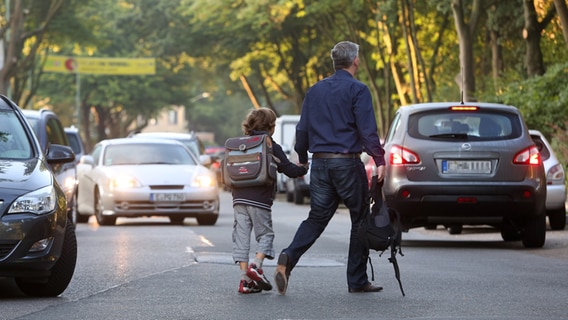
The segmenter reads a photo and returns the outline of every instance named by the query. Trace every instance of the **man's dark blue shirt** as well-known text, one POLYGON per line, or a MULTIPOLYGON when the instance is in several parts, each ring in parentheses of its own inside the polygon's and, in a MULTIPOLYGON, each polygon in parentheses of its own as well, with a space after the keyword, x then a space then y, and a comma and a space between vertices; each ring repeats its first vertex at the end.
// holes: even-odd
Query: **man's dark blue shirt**
POLYGON ((367 86, 353 77, 350 73, 344 70, 337 70, 333 75, 318 82, 308 90, 302 106, 301 117, 296 129, 296 140, 295 149, 298 153, 300 163, 307 163, 308 159, 307 152, 318 153, 361 153, 364 147, 366 152, 373 158, 377 166, 385 165, 384 154, 378 135, 375 115, 370 92, 367 86))

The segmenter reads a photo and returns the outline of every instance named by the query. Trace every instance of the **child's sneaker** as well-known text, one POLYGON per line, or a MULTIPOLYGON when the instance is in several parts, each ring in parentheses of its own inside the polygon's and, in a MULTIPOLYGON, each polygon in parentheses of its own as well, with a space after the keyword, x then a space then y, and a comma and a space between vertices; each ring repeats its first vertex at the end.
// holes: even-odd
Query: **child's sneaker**
POLYGON ((255 281, 258 286, 263 290, 268 291, 272 290, 272 286, 271 284, 264 274, 262 269, 257 267, 255 263, 251 263, 247 271, 246 275, 254 281, 255 281))
POLYGON ((256 293, 261 292, 261 290, 256 284, 254 281, 247 282, 244 278, 240 281, 240 285, 238 291, 240 293, 246 294, 251 293, 256 293))

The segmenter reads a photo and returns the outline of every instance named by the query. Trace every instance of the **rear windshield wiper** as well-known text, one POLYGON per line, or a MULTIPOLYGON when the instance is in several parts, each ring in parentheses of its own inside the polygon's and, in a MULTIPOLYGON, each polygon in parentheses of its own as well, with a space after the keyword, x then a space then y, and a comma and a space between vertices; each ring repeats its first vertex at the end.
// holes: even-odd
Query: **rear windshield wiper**
POLYGON ((443 138, 462 139, 466 139, 470 136, 468 134, 464 133, 444 133, 442 134, 437 134, 431 135, 428 137, 433 138, 443 138))

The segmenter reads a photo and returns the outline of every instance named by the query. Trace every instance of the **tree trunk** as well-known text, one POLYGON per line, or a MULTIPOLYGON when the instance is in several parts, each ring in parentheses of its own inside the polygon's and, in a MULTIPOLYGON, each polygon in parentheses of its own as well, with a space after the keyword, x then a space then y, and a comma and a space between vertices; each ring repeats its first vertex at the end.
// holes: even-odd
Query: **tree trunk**
POLYGON ((504 67, 502 55, 502 48, 499 42, 499 34, 496 30, 491 30, 490 33, 491 56, 492 66, 492 73, 494 85, 494 90, 497 90, 497 85, 500 77, 501 77, 504 67))
POLYGON ((561 23, 564 38, 566 46, 568 47, 568 7, 565 0, 554 0, 554 4, 561 23))
POLYGON ((417 87, 419 83, 416 78, 416 61, 414 51, 412 50, 413 46, 410 37, 408 17, 408 9, 404 0, 402 0, 400 8, 401 12, 401 27, 405 45, 407 61, 407 68, 409 75, 411 98, 413 103, 418 103, 418 89, 417 87))
POLYGON ((13 5, 14 3, 13 9, 9 14, 9 29, 5 32, 9 32, 8 37, 4 37, 5 39, 9 39, 8 42, 3 44, 5 52, 4 57, 4 63, 0 72, 0 93, 7 94, 10 89, 10 80, 14 73, 14 67, 18 59, 17 55, 19 54, 16 49, 18 45, 20 35, 20 31, 23 31, 21 27, 23 24, 22 0, 14 0, 13 5))
POLYGON ((452 4, 451 7, 454 15, 454 19, 459 40, 460 71, 459 75, 456 79, 461 89, 463 99, 466 101, 476 101, 475 95, 476 91, 474 70, 475 71, 473 52, 473 39, 474 33, 479 17, 481 8, 480 4, 480 0, 474 0, 471 15, 469 19, 469 24, 467 24, 464 14, 464 8, 462 0, 452 0, 452 4))
POLYGON ((545 73, 543 58, 540 46, 541 33, 533 0, 524 0, 523 2, 525 25, 523 32, 523 36, 525 40, 527 49, 526 52, 525 61, 527 68, 527 73, 530 78, 539 75, 541 75, 545 73))

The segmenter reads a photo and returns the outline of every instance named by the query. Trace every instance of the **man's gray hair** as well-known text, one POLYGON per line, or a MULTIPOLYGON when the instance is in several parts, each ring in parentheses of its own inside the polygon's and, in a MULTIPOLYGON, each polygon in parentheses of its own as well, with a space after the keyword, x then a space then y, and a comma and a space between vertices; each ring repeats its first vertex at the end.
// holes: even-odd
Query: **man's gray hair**
POLYGON ((348 41, 343 41, 336 44, 331 51, 331 57, 333 61, 335 71, 336 70, 345 69, 350 67, 353 63, 358 55, 359 45, 355 43, 348 41))

